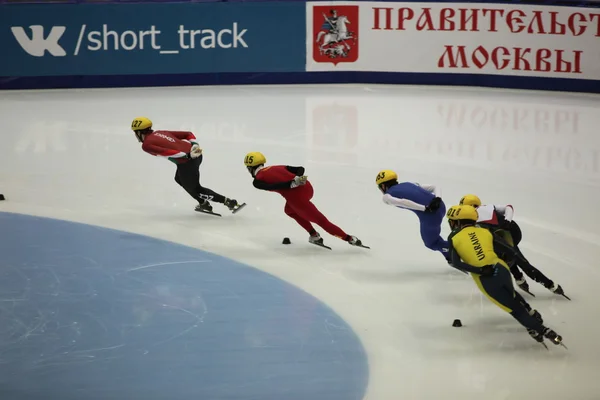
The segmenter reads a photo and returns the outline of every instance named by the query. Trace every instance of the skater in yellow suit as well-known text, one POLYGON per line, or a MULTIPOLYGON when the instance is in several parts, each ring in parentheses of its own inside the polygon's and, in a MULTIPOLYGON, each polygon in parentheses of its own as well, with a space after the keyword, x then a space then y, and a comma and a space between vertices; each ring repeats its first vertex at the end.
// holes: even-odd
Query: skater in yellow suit
POLYGON ((477 210, 473 206, 460 205, 451 207, 447 212, 447 216, 452 232, 448 237, 451 265, 456 268, 470 274, 478 287, 487 298, 503 310, 509 313, 522 325, 527 329, 529 333, 536 341, 543 343, 545 337, 555 344, 562 344, 562 337, 552 330, 544 326, 540 315, 519 295, 514 290, 512 277, 508 265, 496 253, 494 249, 494 237, 490 231, 475 224, 478 218, 477 210))

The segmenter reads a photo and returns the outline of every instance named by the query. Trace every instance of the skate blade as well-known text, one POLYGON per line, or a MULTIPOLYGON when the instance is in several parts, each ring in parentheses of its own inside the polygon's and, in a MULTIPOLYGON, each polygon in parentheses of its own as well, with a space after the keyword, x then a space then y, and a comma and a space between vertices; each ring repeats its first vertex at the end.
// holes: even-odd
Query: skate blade
POLYGON ((332 250, 332 248, 326 245, 317 243, 309 242, 311 244, 321 247, 331 250, 332 250))
POLYGON ((231 212, 234 214, 235 214, 239 211, 246 206, 246 203, 244 203, 240 205, 231 212))
POLYGON ((194 211, 198 212, 211 215, 220 217, 222 216, 221 214, 210 211, 202 210, 196 210, 194 211))
POLYGON ((520 288, 521 290, 530 295, 533 297, 536 297, 534 294, 529 291, 525 290, 520 288))

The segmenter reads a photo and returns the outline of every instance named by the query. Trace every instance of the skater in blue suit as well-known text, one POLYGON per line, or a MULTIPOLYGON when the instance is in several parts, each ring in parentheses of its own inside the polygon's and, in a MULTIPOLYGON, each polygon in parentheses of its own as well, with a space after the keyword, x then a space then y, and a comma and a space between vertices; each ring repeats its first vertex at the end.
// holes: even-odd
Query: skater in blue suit
POLYGON ((439 251, 445 258, 448 262, 449 252, 449 243, 441 237, 441 226, 446 213, 446 208, 442 200, 439 196, 439 191, 435 186, 406 182, 399 183, 397 174, 393 171, 389 170, 381 170, 376 178, 376 184, 384 195, 383 200, 386 204, 397 207, 411 210, 418 216, 420 223, 420 229, 421 237, 426 247, 434 251, 439 251))

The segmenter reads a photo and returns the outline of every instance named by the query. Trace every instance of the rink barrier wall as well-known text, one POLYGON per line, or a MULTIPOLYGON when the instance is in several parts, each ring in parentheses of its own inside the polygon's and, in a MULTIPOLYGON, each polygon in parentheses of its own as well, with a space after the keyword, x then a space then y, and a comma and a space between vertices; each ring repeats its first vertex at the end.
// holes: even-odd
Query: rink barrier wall
POLYGON ((345 83, 471 86, 600 93, 600 3, 595 1, 570 3, 484 2, 312 2, 288 1, 167 3, 161 0, 147 3, 96 4, 74 0, 78 4, 0 4, 0 42, 4 60, 0 65, 0 89, 92 88, 107 87, 273 84, 314 84, 345 83), (329 33, 324 25, 332 7, 350 23, 337 25, 341 32, 348 30, 342 41, 320 48, 329 33))

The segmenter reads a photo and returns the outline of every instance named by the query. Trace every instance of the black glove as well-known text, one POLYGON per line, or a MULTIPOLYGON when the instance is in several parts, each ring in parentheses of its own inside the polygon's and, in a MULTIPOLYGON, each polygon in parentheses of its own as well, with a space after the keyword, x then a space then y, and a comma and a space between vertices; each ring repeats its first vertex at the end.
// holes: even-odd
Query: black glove
POLYGON ((441 204, 442 200, 442 199, 438 197, 435 197, 429 204, 425 209, 425 212, 431 212, 429 213, 436 212, 439 208, 441 204))
POLYGON ((504 219, 499 223, 499 227, 500 229, 510 231, 511 223, 511 221, 508 221, 504 219))
POLYGON ((486 265, 482 267, 481 268, 480 275, 483 276, 489 277, 490 276, 496 276, 498 272, 498 268, 497 264, 495 265, 486 265))

